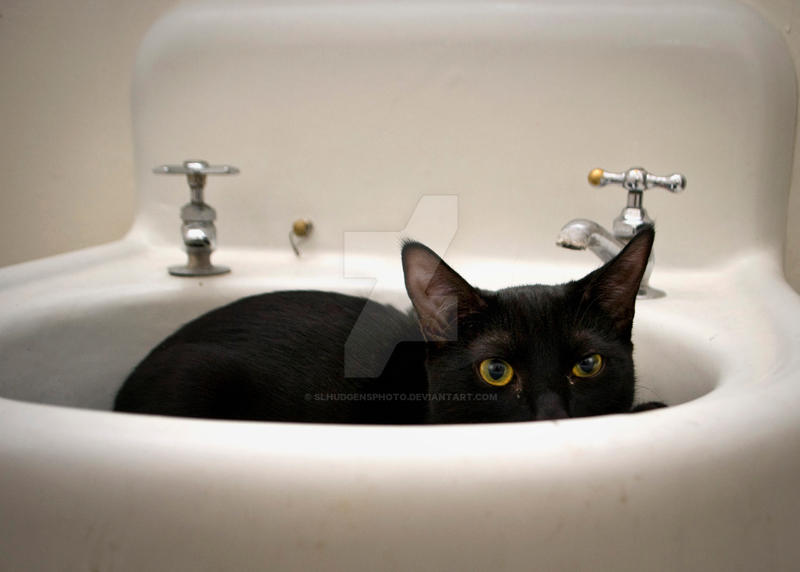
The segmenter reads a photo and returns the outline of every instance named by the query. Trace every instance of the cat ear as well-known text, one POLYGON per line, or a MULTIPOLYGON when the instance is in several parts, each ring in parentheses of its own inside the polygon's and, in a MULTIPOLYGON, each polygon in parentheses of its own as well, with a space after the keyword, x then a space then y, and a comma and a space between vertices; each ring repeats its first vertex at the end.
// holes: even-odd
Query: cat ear
POLYGON ((421 329, 427 341, 451 341, 457 339, 457 328, 458 318, 481 309, 485 304, 479 293, 430 249, 421 243, 410 241, 403 244, 402 259, 406 289, 418 316, 421 329))
POLYGON ((654 229, 650 226, 639 231, 629 242, 618 255, 603 266, 585 277, 581 282, 585 284, 583 299, 583 305, 598 305, 614 322, 615 327, 621 334, 630 335, 634 313, 636 298, 650 255, 654 239, 654 229))

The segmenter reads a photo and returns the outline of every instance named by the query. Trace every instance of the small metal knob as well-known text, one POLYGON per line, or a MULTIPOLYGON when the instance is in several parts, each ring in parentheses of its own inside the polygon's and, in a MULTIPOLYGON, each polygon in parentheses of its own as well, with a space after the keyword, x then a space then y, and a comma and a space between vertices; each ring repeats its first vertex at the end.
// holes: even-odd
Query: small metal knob
POLYGON ((306 219, 298 219, 293 222, 292 229, 293 234, 299 237, 304 237, 308 235, 313 228, 313 224, 310 220, 306 219))
POLYGON ((666 176, 659 176, 649 173, 641 167, 633 167, 622 173, 609 172, 599 168, 592 169, 589 173, 588 178, 589 183, 594 186, 604 186, 608 184, 618 184, 628 191, 627 204, 613 224, 613 233, 616 238, 626 241, 633 237, 642 226, 653 224, 653 220, 648 215, 643 206, 643 192, 653 187, 661 187, 673 193, 682 192, 686 186, 686 179, 684 175, 677 173, 666 176))
POLYGON ((289 233, 290 244, 296 256, 300 256, 301 254, 298 245, 300 239, 307 238, 313 229, 313 224, 311 220, 307 219, 296 219, 292 225, 292 229, 289 233))

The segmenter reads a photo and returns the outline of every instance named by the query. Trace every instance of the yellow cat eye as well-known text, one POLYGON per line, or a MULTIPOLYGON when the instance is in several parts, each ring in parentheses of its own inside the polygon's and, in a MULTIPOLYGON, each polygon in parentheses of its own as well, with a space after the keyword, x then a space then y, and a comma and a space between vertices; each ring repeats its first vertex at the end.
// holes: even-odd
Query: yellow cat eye
POLYGON ((504 386, 508 384, 513 377, 514 373, 513 369, 510 364, 503 360, 498 358, 491 358, 482 361, 478 368, 481 378, 487 383, 494 386, 504 386))
POLYGON ((572 371, 573 375, 580 378, 588 378, 597 375, 601 370, 603 366, 603 357, 599 354, 592 354, 583 358, 573 366, 572 371))

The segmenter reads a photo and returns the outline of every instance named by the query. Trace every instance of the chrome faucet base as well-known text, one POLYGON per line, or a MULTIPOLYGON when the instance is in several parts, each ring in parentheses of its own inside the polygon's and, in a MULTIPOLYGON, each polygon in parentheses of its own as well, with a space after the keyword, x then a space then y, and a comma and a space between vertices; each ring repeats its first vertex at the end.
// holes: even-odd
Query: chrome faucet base
POLYGON ((211 276, 224 274, 230 272, 230 267, 216 265, 201 267, 193 267, 187 264, 188 265, 172 266, 168 267, 168 271, 170 275, 184 277, 211 276))
POLYGON ((186 247, 188 257, 187 264, 183 265, 176 265, 168 267, 169 274, 182 277, 211 276, 223 274, 230 272, 230 268, 226 266, 211 264, 209 251, 202 247, 186 247))

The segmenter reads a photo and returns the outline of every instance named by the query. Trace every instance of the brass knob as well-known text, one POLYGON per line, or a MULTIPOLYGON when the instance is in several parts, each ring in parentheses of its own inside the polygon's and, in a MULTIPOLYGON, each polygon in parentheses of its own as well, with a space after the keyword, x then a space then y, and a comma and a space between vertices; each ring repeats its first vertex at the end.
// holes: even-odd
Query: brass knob
POLYGON ((595 168, 590 171, 588 175, 588 180, 591 185, 596 186, 600 185, 603 181, 604 173, 603 169, 595 168))
POLYGON ((296 238, 304 238, 308 236, 313 229, 313 223, 307 219, 298 219, 293 222, 292 229, 289 234, 290 245, 296 256, 300 256, 301 255, 296 238))
POLYGON ((308 235, 311 231, 313 225, 311 221, 306 219, 298 219, 293 222, 292 229, 293 234, 299 237, 304 237, 308 235))

